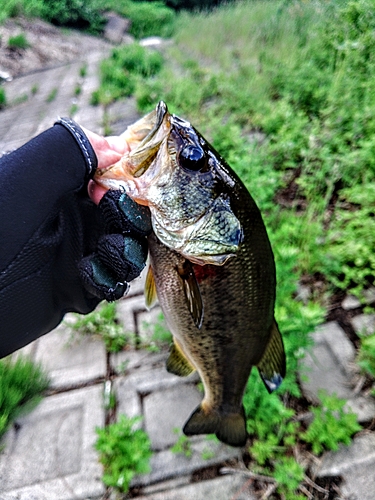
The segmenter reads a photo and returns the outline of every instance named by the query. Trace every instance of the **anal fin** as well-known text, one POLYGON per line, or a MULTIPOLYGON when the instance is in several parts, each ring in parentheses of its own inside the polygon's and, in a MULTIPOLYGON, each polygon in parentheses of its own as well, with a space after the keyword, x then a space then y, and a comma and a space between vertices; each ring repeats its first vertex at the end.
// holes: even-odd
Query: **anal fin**
POLYGON ((257 366, 261 377, 269 393, 271 393, 279 387, 286 373, 286 362, 283 341, 276 322, 275 319, 271 327, 271 332, 269 341, 263 356, 257 366))
POLYGON ((174 342, 171 348, 169 356, 166 363, 166 368, 168 372, 183 377, 189 375, 196 370, 190 363, 185 356, 181 347, 178 342, 174 338, 174 342))

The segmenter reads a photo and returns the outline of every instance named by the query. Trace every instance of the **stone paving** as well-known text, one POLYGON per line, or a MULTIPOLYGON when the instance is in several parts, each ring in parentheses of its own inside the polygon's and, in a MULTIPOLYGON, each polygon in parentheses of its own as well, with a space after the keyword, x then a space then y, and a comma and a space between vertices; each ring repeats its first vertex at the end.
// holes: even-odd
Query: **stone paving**
MULTIPOLYGON (((130 349, 117 354, 107 354, 101 340, 73 334, 69 326, 70 317, 54 331, 21 350, 47 369, 52 380, 50 393, 33 412, 18 420, 4 438, 5 449, 0 455, 0 500, 97 500, 109 497, 101 479, 101 468, 93 446, 96 438, 95 428, 104 426, 107 414, 105 402, 110 392, 115 394, 117 402, 116 415, 143 416, 142 425, 150 437, 154 454, 151 463, 152 469, 149 474, 135 479, 132 484, 141 500, 256 500, 251 478, 241 474, 223 475, 217 472, 225 465, 241 463, 240 451, 199 436, 191 440, 191 457, 172 452, 171 448, 177 441, 181 427, 202 398, 195 376, 182 379, 167 373, 164 366, 167 353, 136 348, 150 342, 151 325, 159 321, 160 309, 146 310, 143 297, 143 277, 133 282, 129 295, 117 304, 118 316, 126 331, 132 334, 133 344, 130 349)), ((72 115, 78 122, 96 132, 103 133, 104 110, 89 104, 92 90, 98 85, 98 63, 109 51, 108 45, 101 50, 85 54, 83 59, 66 65, 20 77, 6 84, 7 98, 14 104, 0 113, 0 152, 16 148, 38 133, 51 126, 58 116, 72 115)), ((307 357, 302 386, 306 396, 315 401, 320 387, 348 398, 350 407, 358 414, 359 421, 371 421, 375 415, 374 401, 356 389, 358 376, 353 369, 355 353, 352 345, 337 323, 331 322, 320 327, 315 333, 315 346, 307 357)), ((343 480, 342 491, 346 498, 364 500, 375 498, 375 433, 368 432, 358 435, 350 447, 342 447, 338 452, 326 454, 316 472, 317 476, 341 476, 343 480)), ((114 133, 119 133, 138 116, 134 103, 130 98, 107 108, 106 119, 114 133)), ((358 332, 373 332, 375 317, 358 315, 353 318, 353 328, 358 332)), ((348 297, 345 305, 348 309, 358 307, 355 299, 348 297)))

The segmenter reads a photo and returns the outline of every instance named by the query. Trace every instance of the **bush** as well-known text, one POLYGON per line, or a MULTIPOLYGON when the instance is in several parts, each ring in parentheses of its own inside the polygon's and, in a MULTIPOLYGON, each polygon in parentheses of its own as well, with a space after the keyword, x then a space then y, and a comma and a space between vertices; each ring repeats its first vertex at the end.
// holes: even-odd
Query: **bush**
POLYGON ((51 2, 47 0, 43 0, 39 9, 39 15, 47 21, 60 26, 67 26, 81 29, 85 29, 93 33, 100 33, 104 25, 105 21, 99 10, 95 6, 93 2, 89 0, 60 0, 51 2))
POLYGON ((40 366, 34 364, 29 360, 25 358, 19 357, 16 361, 6 358, 0 361, 0 439, 13 420, 21 415, 30 411, 38 404, 41 399, 41 394, 49 386, 49 379, 40 366))

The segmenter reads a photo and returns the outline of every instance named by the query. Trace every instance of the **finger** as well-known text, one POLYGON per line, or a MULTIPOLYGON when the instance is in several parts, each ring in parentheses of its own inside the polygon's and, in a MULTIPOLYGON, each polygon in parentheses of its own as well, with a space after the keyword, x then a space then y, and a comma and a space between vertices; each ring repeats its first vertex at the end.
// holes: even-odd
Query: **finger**
POLYGON ((110 148, 120 154, 123 155, 130 149, 126 141, 122 137, 118 136, 108 136, 110 137, 106 137, 106 139, 108 143, 110 148))
POLYGON ((107 191, 107 189, 103 187, 98 185, 95 181, 91 180, 90 180, 88 184, 88 192, 89 196, 94 203, 98 205, 102 198, 105 194, 107 191))

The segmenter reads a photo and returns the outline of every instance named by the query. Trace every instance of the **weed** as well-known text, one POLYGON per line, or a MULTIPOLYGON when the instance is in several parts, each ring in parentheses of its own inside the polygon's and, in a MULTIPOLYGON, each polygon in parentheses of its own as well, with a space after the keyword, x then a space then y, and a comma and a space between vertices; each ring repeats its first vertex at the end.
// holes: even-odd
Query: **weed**
POLYGON ((375 379, 375 334, 367 336, 362 336, 361 341, 360 348, 358 353, 357 362, 363 373, 370 376, 371 378, 375 379))
POLYGON ((0 86, 0 110, 4 108, 6 104, 6 97, 5 90, 4 88, 0 86))
POLYGON ((31 46, 30 45, 25 35, 21 33, 21 34, 10 37, 7 44, 9 49, 20 49, 22 50, 27 48, 31 46))
POLYGON ((31 89, 31 94, 34 95, 39 91, 39 86, 38 84, 34 84, 31 89))
POLYGON ((97 335, 104 341, 106 348, 108 352, 118 352, 126 345, 128 338, 124 331, 122 326, 117 322, 116 315, 116 307, 115 303, 104 303, 91 313, 84 316, 77 315, 77 320, 69 326, 74 330, 82 334, 97 335))
POLYGON ((58 89, 57 88, 53 88, 47 97, 46 102, 50 103, 54 101, 57 95, 58 91, 58 89))
POLYGON ((77 112, 79 108, 77 104, 75 103, 73 103, 70 108, 69 112, 69 116, 74 116, 77 112))
POLYGON ((129 46, 114 48, 110 58, 103 61, 100 68, 101 82, 99 89, 92 94, 91 104, 96 105, 101 104, 105 106, 120 98, 130 96, 135 92, 138 82, 159 72, 162 66, 163 58, 159 53, 150 51, 142 47, 138 44, 133 44, 129 46))
POLYGON ((98 436, 95 447, 99 453, 99 459, 104 468, 103 481, 107 486, 110 486, 123 493, 127 493, 131 481, 134 475, 148 473, 150 469, 149 461, 152 455, 149 438, 143 430, 135 428, 139 422, 141 418, 130 418, 122 414, 119 418, 117 423, 111 424, 104 428, 96 428, 98 436))
POLYGON ((172 335, 166 327, 164 316, 161 312, 157 318, 155 322, 151 324, 147 322, 143 322, 143 327, 151 333, 150 340, 145 347, 153 352, 159 352, 162 348, 171 344, 172 340, 172 335))
POLYGON ((81 78, 85 78, 87 75, 87 64, 82 65, 79 71, 79 75, 81 78))
POLYGON ((19 416, 30 411, 40 402, 43 391, 46 390, 49 384, 49 380, 47 376, 40 366, 35 364, 27 358, 18 357, 14 362, 10 357, 0 360, 0 439, 13 420, 19 416))
POLYGON ((181 433, 180 429, 177 428, 172 430, 175 434, 179 434, 179 436, 175 444, 172 446, 171 451, 174 453, 178 454, 182 454, 189 459, 192 455, 191 441, 190 441, 189 437, 188 437, 181 433))

